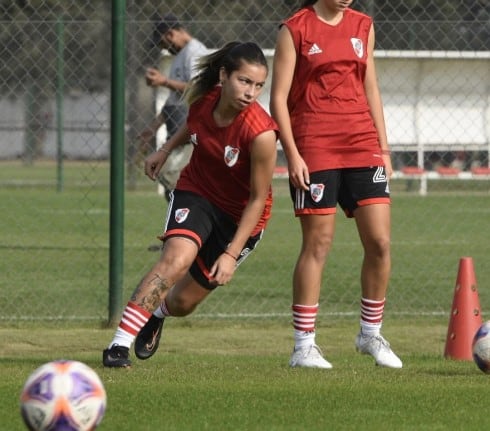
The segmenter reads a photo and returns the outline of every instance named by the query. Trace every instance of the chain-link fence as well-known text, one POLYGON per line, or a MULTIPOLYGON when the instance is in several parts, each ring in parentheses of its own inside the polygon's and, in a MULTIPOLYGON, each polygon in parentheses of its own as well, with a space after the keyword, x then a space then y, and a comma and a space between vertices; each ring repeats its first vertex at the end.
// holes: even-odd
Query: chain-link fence
MULTIPOLYGON (((0 318, 8 322, 25 319, 76 320, 104 320, 107 316, 108 280, 108 245, 111 57, 111 1, 0 0, 1 61, 0 66, 0 190, 2 197, 0 318)), ((394 151, 395 189, 408 194, 454 193, 464 183, 464 197, 470 192, 488 194, 490 135, 490 3, 486 0, 446 0, 391 2, 384 0, 355 1, 352 6, 375 17, 377 69, 384 100, 389 140, 394 151)), ((165 210, 164 200, 157 195, 156 187, 141 176, 141 161, 145 150, 137 136, 152 120, 166 93, 146 86, 144 76, 147 66, 167 67, 169 58, 151 43, 155 21, 166 12, 174 12, 191 34, 213 50, 232 40, 250 40, 259 43, 271 59, 279 23, 300 5, 298 0, 232 2, 227 0, 183 1, 126 0, 126 185, 125 298, 156 255, 147 250, 147 242, 154 238, 165 210)), ((236 314, 251 315, 288 314, 291 270, 296 252, 295 248, 282 255, 252 258, 250 264, 273 272, 267 287, 238 304, 220 308, 218 298, 204 307, 202 314, 226 314, 228 308, 236 314), (272 310, 262 297, 274 297, 281 292, 272 310)), ((432 253, 430 243, 426 246, 432 261, 424 275, 418 277, 420 257, 410 262, 406 255, 398 258, 407 275, 396 307, 401 313, 444 311, 450 298, 430 300, 432 305, 425 307, 427 290, 448 264, 432 253)), ((334 283, 347 286, 348 298, 342 293, 329 298, 331 312, 357 311, 357 277, 355 268, 343 268, 334 283)), ((417 199, 423 219, 433 219, 433 230, 443 226, 444 215, 429 209, 417 199)), ((262 270, 256 270, 257 276, 236 283, 263 285, 262 270)), ((284 234, 272 227, 269 240, 280 244, 284 234)), ((469 251, 484 260, 486 252, 480 247, 469 251)), ((488 235, 490 226, 485 224, 478 226, 482 236, 488 235)), ((298 228, 290 213, 291 231, 298 228)), ((268 107, 267 88, 261 101, 268 107)), ((424 241, 420 231, 414 241, 424 241)), ((449 272, 450 285, 456 274, 449 272)))

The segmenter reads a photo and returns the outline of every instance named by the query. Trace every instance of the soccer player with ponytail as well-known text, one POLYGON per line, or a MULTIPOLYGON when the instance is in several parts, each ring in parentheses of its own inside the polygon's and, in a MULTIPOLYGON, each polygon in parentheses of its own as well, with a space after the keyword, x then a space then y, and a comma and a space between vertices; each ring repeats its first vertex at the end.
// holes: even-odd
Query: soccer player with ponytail
POLYGON ((158 347, 164 319, 169 316, 187 316, 217 287, 230 282, 236 269, 260 241, 270 215, 272 200, 271 182, 276 160, 277 125, 256 100, 264 87, 268 72, 267 62, 261 49, 254 43, 231 42, 216 52, 202 58, 198 66, 198 71, 184 94, 190 105, 187 121, 160 149, 149 156, 145 162, 145 173, 151 180, 156 180, 158 173, 174 149, 190 141, 194 148, 189 164, 183 170, 171 197, 162 236, 163 248, 159 260, 139 283, 125 309, 113 339, 103 353, 103 364, 107 367, 130 367, 129 349, 136 338, 135 353, 138 358, 146 359, 153 355, 158 347))

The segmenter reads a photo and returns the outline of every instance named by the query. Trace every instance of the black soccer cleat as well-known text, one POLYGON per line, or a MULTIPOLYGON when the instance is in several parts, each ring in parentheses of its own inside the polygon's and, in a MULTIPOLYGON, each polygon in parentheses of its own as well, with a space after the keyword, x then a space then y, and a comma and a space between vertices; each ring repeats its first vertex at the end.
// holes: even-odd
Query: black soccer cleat
POLYGON ((129 348, 115 344, 110 348, 103 350, 103 365, 106 367, 123 368, 127 368, 131 366, 131 362, 129 358, 129 348))
POLYGON ((153 315, 152 315, 148 321, 138 334, 136 338, 134 348, 136 357, 142 360, 150 358, 157 351, 162 333, 162 329, 164 321, 164 318, 159 318, 153 315))

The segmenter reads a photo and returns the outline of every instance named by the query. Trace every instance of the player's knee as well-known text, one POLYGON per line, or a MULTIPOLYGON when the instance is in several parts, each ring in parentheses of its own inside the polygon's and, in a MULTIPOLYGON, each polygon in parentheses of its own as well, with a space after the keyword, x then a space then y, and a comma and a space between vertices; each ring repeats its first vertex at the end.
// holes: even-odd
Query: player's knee
POLYGON ((390 239, 387 237, 381 237, 371 241, 370 241, 366 248, 366 253, 376 258, 381 259, 389 259, 391 251, 390 246, 390 239))
POLYGON ((158 262, 157 265, 158 272, 165 274, 170 278, 174 280, 178 280, 182 278, 189 269, 190 264, 185 256, 179 255, 173 255, 163 253, 158 262))
POLYGON ((309 241, 304 244, 305 251, 309 254, 311 258, 320 261, 324 261, 331 249, 333 241, 332 235, 322 234, 316 236, 309 241))

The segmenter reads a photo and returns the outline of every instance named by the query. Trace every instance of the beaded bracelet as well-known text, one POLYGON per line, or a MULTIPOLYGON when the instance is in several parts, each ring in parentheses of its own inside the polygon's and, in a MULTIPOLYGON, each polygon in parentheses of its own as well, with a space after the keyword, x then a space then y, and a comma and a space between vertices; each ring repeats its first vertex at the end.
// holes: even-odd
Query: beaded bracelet
POLYGON ((168 153, 169 155, 171 151, 167 149, 163 146, 161 147, 160 147, 158 151, 161 151, 168 155, 168 153))

